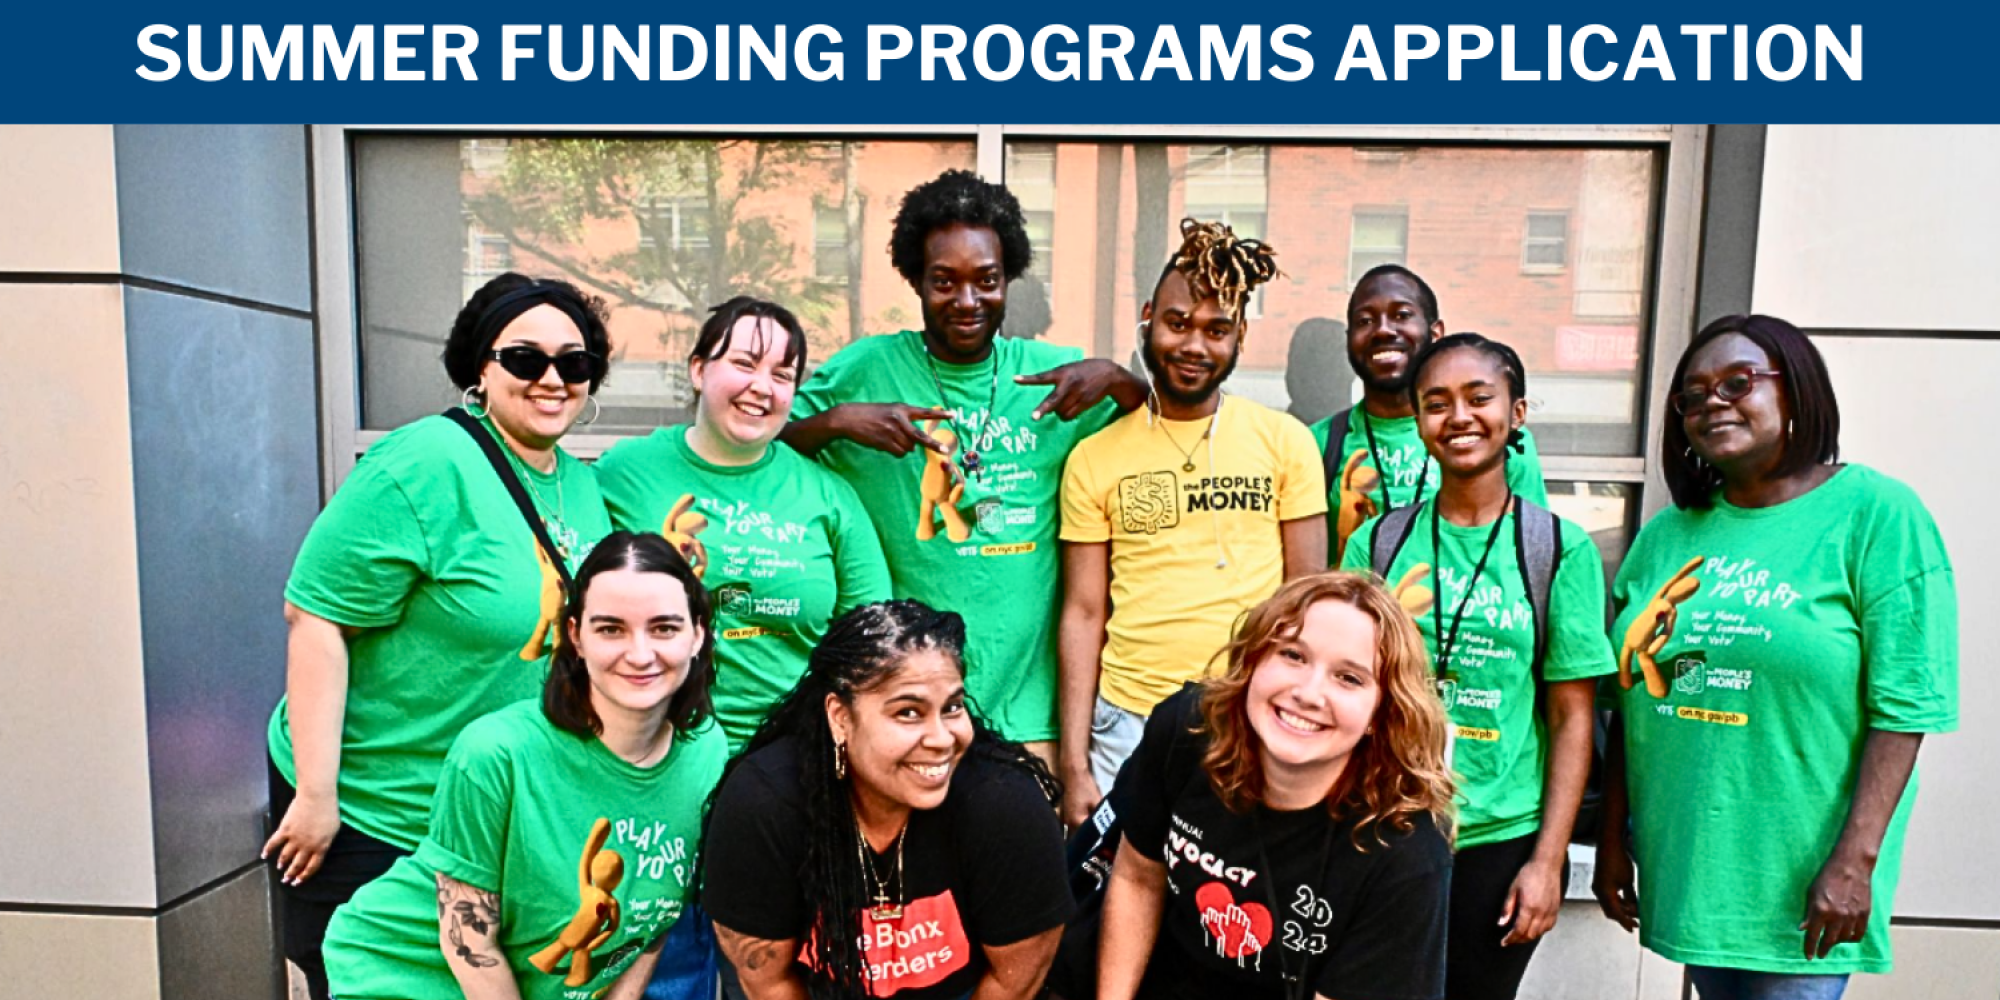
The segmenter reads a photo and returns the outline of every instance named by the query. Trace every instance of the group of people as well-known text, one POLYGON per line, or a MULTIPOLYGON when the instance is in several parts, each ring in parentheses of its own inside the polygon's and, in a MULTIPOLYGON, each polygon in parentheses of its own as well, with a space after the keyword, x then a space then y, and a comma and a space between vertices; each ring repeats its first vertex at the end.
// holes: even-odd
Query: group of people
POLYGON ((1223 390, 1250 332, 1245 303, 1281 273, 1273 247, 1191 218, 1137 318, 1144 375, 1037 340, 1004 337, 1008 291, 1032 255, 1020 207, 1005 188, 955 170, 909 191, 894 222, 890 260, 919 296, 923 329, 864 338, 812 368, 804 329, 783 305, 740 297, 714 307, 689 353, 693 420, 620 443, 588 466, 559 445, 592 407, 612 351, 602 306, 565 282, 502 274, 466 302, 443 351, 462 406, 395 431, 371 447, 309 532, 287 586, 288 692, 271 719, 272 861, 282 888, 283 947, 316 998, 641 998, 724 994, 753 998, 1511 998, 1561 907, 1573 835, 1598 835, 1596 892, 1604 911, 1689 972, 1703 1000, 1839 997, 1849 973, 1888 971, 1888 924, 1921 737, 1956 726, 1956 610, 1951 567, 1932 519, 1909 488, 1838 456, 1839 413, 1824 362, 1800 330, 1769 316, 1729 316, 1699 331, 1675 367, 1661 449, 1674 505, 1643 526, 1610 586, 1588 534, 1548 511, 1519 355, 1478 333, 1447 333, 1435 292, 1411 269, 1385 264, 1357 281, 1347 305, 1347 350, 1363 400, 1312 427, 1223 390), (1114 839, 1108 876, 1078 879, 1064 831, 1114 839), (1602 788, 1599 830, 1576 829, 1593 770, 1602 788))

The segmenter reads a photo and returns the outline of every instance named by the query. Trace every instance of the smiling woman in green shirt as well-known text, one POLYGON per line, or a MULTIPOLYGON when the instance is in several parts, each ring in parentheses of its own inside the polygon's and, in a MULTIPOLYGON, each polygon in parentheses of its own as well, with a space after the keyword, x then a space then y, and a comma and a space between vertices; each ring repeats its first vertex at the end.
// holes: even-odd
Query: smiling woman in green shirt
POLYGON ((1614 583, 1624 740, 1613 742, 1595 889, 1604 909, 1657 953, 1686 965, 1702 1000, 1839 997, 1850 973, 1890 971, 1890 918, 1905 829, 1916 793, 1915 760, 1924 735, 1956 729, 1958 656, 1955 580, 1939 531, 1920 499, 1905 485, 1865 466, 1838 463, 1839 411, 1824 363, 1810 339, 1790 323, 1764 315, 1720 318, 1696 335, 1674 371, 1662 453, 1674 503, 1640 531, 1614 583))
MULTIPOLYGON (((476 439, 448 418, 417 419, 373 444, 306 535, 286 588, 287 692, 270 721, 271 797, 276 829, 265 848, 281 884, 285 955, 304 971, 314 1000, 327 996, 319 943, 335 907, 417 845, 427 826, 438 775, 451 741, 472 720, 537 691, 563 597, 560 577, 476 439)), ((472 296, 457 318, 443 351, 446 370, 531 497, 536 514, 572 569, 610 526, 592 474, 558 446, 601 383, 610 346, 600 303, 568 284, 509 273, 495 278, 472 296)))
POLYGON ((627 530, 660 532, 676 543, 714 599, 717 637, 716 713, 732 749, 740 748, 805 671, 808 658, 830 621, 855 607, 889 597, 890 583, 877 535, 852 486, 775 439, 789 418, 794 395, 807 363, 807 340, 795 316, 780 305, 739 296, 714 308, 697 337, 688 361, 690 379, 698 394, 691 425, 667 427, 611 448, 595 467, 614 524, 627 530))
POLYGON ((1342 556, 1344 568, 1383 567, 1416 622, 1433 661, 1433 674, 1451 721, 1458 810, 1449 915, 1446 994, 1452 1000, 1512 1000, 1540 939, 1555 925, 1563 894, 1569 842, 1590 765, 1595 680, 1615 670, 1605 632, 1605 588, 1601 558, 1586 532, 1517 496, 1509 472, 1508 451, 1521 447, 1527 405, 1525 368, 1513 349, 1474 333, 1458 333, 1425 345, 1409 365, 1417 431, 1441 475, 1438 492, 1413 510, 1364 523, 1342 556), (1538 558, 1548 583, 1539 603, 1530 585, 1538 558), (1540 525, 1542 542, 1528 541, 1540 525))
POLYGON ((705 590, 675 549, 658 535, 613 532, 581 566, 540 700, 519 702, 472 723, 454 743, 439 780, 429 831, 417 849, 337 911, 324 946, 331 985, 342 1000, 400 1000, 461 995, 480 1000, 638 1000, 663 940, 693 896, 702 807, 720 778, 725 752, 720 733, 708 720, 713 641, 705 590))

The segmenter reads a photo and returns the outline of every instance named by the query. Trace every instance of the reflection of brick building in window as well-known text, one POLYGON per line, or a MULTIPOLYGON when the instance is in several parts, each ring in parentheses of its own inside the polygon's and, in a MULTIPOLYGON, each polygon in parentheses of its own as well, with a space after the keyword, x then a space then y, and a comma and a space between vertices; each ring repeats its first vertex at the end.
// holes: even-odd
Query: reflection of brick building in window
MULTIPOLYGON (((973 166, 972 143, 919 141, 821 142, 747 140, 585 140, 557 138, 513 141, 466 140, 460 182, 471 231, 480 230, 512 268, 533 275, 566 278, 605 298, 611 308, 615 366, 604 393, 608 424, 656 422, 687 401, 684 354, 708 307, 734 294, 754 294, 776 300, 796 312, 807 329, 815 362, 859 334, 892 331, 918 322, 913 293, 887 260, 890 222, 904 192, 948 168, 973 166)), ((476 288, 468 249, 468 290, 476 288)))
MULTIPOLYGON (((1537 424, 1596 425, 1629 437, 1637 400, 1637 349, 1642 326, 1656 168, 1653 150, 1546 148, 1358 148, 1346 146, 1167 146, 1167 213, 1157 220, 1134 220, 1143 177, 1131 145, 1058 144, 1054 176, 1064 209, 1055 220, 1054 243, 1066 254, 1097 246, 1098 261, 1068 256, 1054 297, 1051 339, 1122 360, 1132 355, 1139 304, 1151 288, 1133 289, 1136 226, 1158 227, 1146 239, 1170 246, 1172 227, 1184 213, 1239 216, 1238 233, 1262 236, 1275 246, 1287 277, 1267 287, 1235 382, 1237 391, 1281 406, 1286 402, 1282 373, 1292 332, 1312 317, 1342 319, 1352 279, 1375 263, 1402 261, 1434 285, 1449 329, 1480 331, 1517 347, 1530 367, 1537 424), (1585 331, 1592 338, 1586 364, 1575 352, 1585 331), (1118 233, 1116 247, 1100 247, 1099 232, 1118 233), (1261 178, 1262 217, 1251 214, 1261 178), (1561 258, 1568 266, 1523 267, 1561 258), (1101 191, 1117 191, 1116 204, 1100 199, 1101 191)), ((1584 428, 1550 445, 1596 453, 1606 450, 1584 428)), ((1328 377, 1349 381, 1344 365, 1328 377)))

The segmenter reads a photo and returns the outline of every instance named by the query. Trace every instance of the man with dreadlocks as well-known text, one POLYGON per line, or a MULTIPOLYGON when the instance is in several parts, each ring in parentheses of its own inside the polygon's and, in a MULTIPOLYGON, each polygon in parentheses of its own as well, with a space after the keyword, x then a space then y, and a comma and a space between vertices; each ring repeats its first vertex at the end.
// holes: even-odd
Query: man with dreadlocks
POLYGON ((1148 403, 1072 451, 1063 477, 1063 602, 1060 630, 1064 820, 1083 823, 1133 749, 1154 706, 1205 671, 1211 657, 1225 645, 1238 614, 1273 594, 1285 580, 1324 569, 1326 490, 1313 437, 1297 419, 1221 391, 1236 366, 1248 326, 1244 308, 1255 288, 1279 276, 1274 249, 1256 240, 1240 239, 1225 225, 1184 219, 1181 242, 1140 314, 1141 357, 1153 380, 1148 403))
POLYGON ((908 192, 894 220, 890 246, 892 263, 920 297, 923 329, 866 338, 836 353, 800 387, 783 441, 837 473, 854 487, 881 540, 894 594, 962 614, 968 623, 966 684, 973 708, 998 731, 1052 761, 1056 731, 1057 494, 1063 463, 1074 445, 1145 400, 1146 384, 1110 360, 1081 360, 1078 349, 998 335, 1006 317, 1009 285, 1026 271, 1032 255, 1021 208, 1012 193, 967 171, 952 170, 908 192))

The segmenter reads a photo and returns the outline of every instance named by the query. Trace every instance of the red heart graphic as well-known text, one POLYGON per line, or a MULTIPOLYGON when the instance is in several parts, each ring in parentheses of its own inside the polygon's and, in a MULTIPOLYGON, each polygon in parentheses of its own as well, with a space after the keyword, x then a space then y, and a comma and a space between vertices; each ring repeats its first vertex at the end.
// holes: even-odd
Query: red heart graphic
POLYGON ((1239 959, 1261 953, 1271 939, 1272 917, 1263 905, 1254 902, 1238 904, 1227 886, 1219 882, 1210 882, 1200 887, 1194 895, 1205 932, 1217 940, 1218 950, 1222 957, 1239 959))

